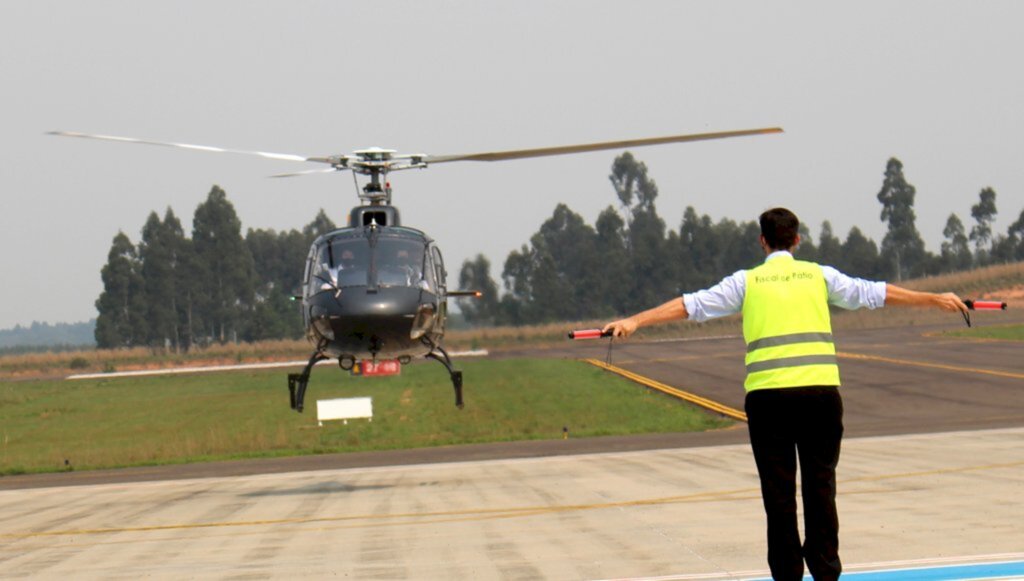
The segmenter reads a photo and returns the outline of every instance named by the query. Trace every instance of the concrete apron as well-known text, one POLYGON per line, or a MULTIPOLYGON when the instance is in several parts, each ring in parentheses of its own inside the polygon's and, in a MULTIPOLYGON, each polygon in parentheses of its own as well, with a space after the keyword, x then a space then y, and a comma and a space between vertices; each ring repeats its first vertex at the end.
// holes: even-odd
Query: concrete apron
MULTIPOLYGON (((315 577, 450 579, 456 578, 605 579, 609 578, 746 579, 766 576, 764 521, 754 463, 747 445, 294 473, 256 476, 0 491, 0 578, 43 577, 104 578, 315 577)), ((847 573, 1024 561, 1024 453, 1024 429, 1009 429, 845 440, 839 471, 841 550, 847 573)), ((1015 576, 1004 567, 1002 578, 1015 576)))

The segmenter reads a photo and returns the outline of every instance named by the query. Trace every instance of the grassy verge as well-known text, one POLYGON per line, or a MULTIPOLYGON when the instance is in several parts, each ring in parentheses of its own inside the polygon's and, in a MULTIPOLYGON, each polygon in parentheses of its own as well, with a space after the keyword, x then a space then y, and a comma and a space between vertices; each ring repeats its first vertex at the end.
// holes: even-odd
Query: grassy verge
POLYGON ((335 369, 317 369, 311 382, 305 415, 288 410, 284 372, 271 371, 95 380, 6 382, 0 385, 0 474, 64 470, 65 458, 76 470, 241 458, 420 447, 481 442, 561 438, 563 427, 568 427, 571 437, 660 432, 698 431, 727 426, 729 422, 575 360, 516 360, 459 362, 466 375, 466 409, 454 409, 451 385, 440 366, 423 364, 406 366, 401 377, 354 379, 335 369), (329 422, 317 427, 315 399, 373 396, 374 421, 329 422))
POLYGON ((1019 324, 1015 325, 1006 325, 983 327, 979 327, 949 332, 946 335, 961 337, 1019 341, 1024 341, 1024 325, 1019 324))

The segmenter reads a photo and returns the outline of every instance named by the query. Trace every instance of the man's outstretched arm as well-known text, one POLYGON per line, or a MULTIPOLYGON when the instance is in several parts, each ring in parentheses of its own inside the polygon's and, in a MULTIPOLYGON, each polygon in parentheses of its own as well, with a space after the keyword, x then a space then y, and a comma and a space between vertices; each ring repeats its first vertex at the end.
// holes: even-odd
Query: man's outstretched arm
POLYGON ((959 311, 967 314, 968 308, 955 293, 934 293, 911 290, 887 283, 886 288, 885 306, 908 306, 931 307, 953 312, 959 311))
POLYGON ((634 333, 638 328, 678 320, 688 319, 688 314, 683 299, 679 296, 657 307, 642 312, 627 318, 609 323, 604 327, 604 331, 612 330, 615 337, 626 337, 634 333))

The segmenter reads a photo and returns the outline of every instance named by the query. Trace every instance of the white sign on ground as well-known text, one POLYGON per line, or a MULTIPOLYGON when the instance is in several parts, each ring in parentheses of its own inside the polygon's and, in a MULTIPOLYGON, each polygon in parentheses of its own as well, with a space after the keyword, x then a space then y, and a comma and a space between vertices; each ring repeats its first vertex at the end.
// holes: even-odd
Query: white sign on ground
POLYGON ((348 419, 368 418, 372 422, 372 397, 359 397, 357 398, 341 398, 325 400, 317 400, 317 408, 318 422, 321 427, 324 421, 342 419, 347 426, 348 419))

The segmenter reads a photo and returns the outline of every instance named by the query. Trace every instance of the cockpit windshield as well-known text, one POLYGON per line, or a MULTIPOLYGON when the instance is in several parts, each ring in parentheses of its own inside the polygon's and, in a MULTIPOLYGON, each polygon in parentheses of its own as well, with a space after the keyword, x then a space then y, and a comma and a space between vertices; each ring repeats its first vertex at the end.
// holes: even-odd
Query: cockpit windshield
POLYGON ((317 249, 310 277, 311 291, 338 289, 350 286, 398 286, 415 287, 430 290, 430 283, 424 276, 426 249, 424 242, 414 239, 380 236, 371 241, 367 237, 339 238, 323 242, 317 249))
POLYGON ((366 286, 370 261, 370 249, 366 239, 351 238, 347 239, 336 239, 323 244, 319 247, 310 283, 321 289, 334 287, 357 286, 366 286))
POLYGON ((420 241, 398 238, 381 238, 376 242, 375 253, 378 281, 381 286, 405 286, 410 287, 419 286, 423 278, 424 246, 420 241))

